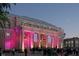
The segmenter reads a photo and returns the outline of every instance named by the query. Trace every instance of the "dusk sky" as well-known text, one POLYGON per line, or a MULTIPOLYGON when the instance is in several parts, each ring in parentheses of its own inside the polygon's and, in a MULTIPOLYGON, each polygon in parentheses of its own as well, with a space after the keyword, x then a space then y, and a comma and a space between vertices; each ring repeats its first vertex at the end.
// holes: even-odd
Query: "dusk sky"
POLYGON ((35 4, 31 3, 33 4, 29 4, 25 3, 27 4, 16 4, 14 7, 12 4, 12 10, 10 12, 16 15, 25 16, 26 16, 38 19, 42 20, 55 25, 62 28, 63 30, 64 28, 64 32, 66 33, 66 38, 71 37, 79 37, 79 4, 53 4, 55 3, 49 4, 51 3, 47 4, 35 4))

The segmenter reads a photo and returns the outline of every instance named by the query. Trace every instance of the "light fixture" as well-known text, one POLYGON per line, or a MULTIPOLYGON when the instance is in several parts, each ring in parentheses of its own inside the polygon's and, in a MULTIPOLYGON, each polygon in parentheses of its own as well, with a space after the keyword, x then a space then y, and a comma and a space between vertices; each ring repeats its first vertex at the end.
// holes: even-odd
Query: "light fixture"
POLYGON ((10 36, 10 33, 8 32, 6 32, 6 36, 10 36))

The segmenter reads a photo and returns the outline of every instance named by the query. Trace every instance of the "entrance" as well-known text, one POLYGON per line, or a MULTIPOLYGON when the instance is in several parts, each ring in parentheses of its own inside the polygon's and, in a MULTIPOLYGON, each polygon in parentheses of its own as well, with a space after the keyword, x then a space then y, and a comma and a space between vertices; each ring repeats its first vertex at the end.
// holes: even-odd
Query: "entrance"
POLYGON ((33 32, 25 30, 23 32, 23 39, 22 46, 24 46, 24 50, 26 48, 33 48, 33 39, 32 41, 33 32))

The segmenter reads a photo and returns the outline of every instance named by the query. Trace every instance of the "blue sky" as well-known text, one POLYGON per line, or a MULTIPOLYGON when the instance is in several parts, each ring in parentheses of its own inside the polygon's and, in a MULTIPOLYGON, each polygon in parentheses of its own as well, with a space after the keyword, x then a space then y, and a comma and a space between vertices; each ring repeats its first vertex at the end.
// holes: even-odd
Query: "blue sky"
POLYGON ((51 3, 47 4, 32 4, 34 3, 30 4, 26 3, 27 4, 16 4, 14 7, 12 4, 12 10, 10 12, 14 14, 23 16, 27 16, 35 18, 46 21, 47 22, 55 25, 64 29, 64 31, 66 34, 66 38, 71 37, 79 37, 79 4, 53 4, 55 3, 49 4, 51 3))

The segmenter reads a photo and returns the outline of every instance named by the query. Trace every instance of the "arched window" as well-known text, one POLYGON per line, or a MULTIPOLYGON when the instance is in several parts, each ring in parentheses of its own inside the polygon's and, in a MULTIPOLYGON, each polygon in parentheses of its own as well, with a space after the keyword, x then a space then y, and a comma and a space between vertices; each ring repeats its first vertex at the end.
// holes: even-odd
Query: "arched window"
POLYGON ((34 42, 37 42, 38 38, 38 34, 36 33, 34 33, 34 42))
POLYGON ((48 43, 51 43, 52 38, 51 37, 49 34, 47 38, 48 39, 48 43))

